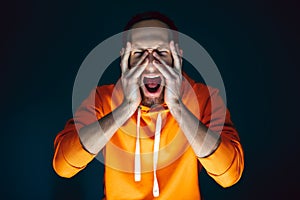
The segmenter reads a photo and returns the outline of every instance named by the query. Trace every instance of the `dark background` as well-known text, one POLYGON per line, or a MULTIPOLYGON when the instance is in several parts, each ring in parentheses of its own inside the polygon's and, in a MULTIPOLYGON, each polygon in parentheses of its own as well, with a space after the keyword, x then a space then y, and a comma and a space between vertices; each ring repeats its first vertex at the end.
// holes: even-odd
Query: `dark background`
POLYGON ((202 193, 206 199, 295 199, 298 194, 299 167, 298 163, 299 153, 299 83, 298 79, 299 55, 299 5, 294 1, 242 1, 238 3, 225 1, 205 3, 201 1, 110 1, 86 1, 81 3, 73 1, 32 1, 12 1, 1 5, 1 57, 0 61, 1 73, 0 85, 1 93, 1 199, 101 199, 102 192, 103 165, 96 160, 92 161, 86 169, 70 179, 63 179, 56 175, 52 168, 53 142, 56 134, 63 129, 66 120, 72 117, 72 89, 76 74, 83 60, 94 47, 109 37, 120 32, 129 18, 139 12, 150 10, 161 11, 174 20, 181 32, 188 35, 200 43, 209 53, 219 68, 226 87, 228 106, 240 135, 245 152, 245 169, 242 179, 231 188, 224 189, 219 186, 202 171, 200 176, 202 193))

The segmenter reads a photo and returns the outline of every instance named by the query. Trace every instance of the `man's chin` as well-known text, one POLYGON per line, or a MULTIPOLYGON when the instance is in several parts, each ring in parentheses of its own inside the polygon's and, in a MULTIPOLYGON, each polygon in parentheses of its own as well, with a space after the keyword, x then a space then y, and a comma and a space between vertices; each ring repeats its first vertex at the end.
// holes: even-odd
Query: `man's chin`
POLYGON ((141 90, 142 97, 142 101, 141 104, 145 106, 150 107, 157 105, 163 104, 164 102, 164 88, 162 88, 159 94, 151 94, 151 92, 149 96, 149 92, 143 92, 145 91, 141 90))

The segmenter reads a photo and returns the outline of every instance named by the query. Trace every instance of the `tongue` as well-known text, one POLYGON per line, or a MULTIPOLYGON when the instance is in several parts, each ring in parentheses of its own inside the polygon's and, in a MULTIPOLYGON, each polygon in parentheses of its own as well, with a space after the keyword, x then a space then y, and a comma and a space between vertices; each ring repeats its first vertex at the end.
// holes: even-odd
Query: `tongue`
POLYGON ((160 84, 145 84, 146 88, 148 91, 148 92, 153 93, 157 92, 158 88, 159 90, 160 84))
POLYGON ((158 86, 158 84, 156 83, 149 83, 145 85, 148 85, 146 86, 150 88, 154 88, 158 86))
POLYGON ((152 93, 156 92, 160 86, 161 82, 161 78, 159 77, 151 78, 147 78, 145 77, 143 81, 148 91, 152 93))

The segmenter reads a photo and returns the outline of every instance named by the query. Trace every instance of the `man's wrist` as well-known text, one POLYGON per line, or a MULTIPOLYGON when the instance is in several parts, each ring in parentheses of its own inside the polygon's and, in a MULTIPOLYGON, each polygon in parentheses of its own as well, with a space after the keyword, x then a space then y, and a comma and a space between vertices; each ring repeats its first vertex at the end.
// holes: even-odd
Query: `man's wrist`
POLYGON ((172 114, 175 119, 179 119, 181 116, 182 108, 183 104, 179 98, 178 100, 171 102, 167 103, 169 109, 171 114, 172 114))
POLYGON ((128 110, 128 113, 130 116, 134 114, 134 113, 137 109, 139 105, 140 104, 136 102, 132 102, 124 100, 121 105, 122 108, 123 106, 123 108, 128 110))

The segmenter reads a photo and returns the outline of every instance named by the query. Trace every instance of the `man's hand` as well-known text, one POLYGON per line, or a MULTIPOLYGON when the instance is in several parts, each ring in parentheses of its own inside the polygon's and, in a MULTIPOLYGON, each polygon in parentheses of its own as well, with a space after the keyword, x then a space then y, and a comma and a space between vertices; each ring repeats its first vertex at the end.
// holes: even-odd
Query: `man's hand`
POLYGON ((182 72, 182 57, 181 59, 182 54, 183 53, 179 51, 178 44, 176 44, 176 48, 174 42, 175 41, 171 41, 169 45, 170 45, 170 48, 174 63, 174 66, 170 66, 155 52, 154 51, 153 56, 160 62, 154 61, 153 62, 154 66, 161 72, 165 79, 165 93, 164 98, 166 103, 170 109, 174 106, 178 106, 180 102, 181 96, 182 72))
POLYGON ((128 104, 133 106, 135 110, 139 105, 141 101, 141 96, 139 86, 140 88, 140 77, 143 72, 145 69, 149 61, 147 57, 148 53, 149 52, 145 51, 141 58, 135 65, 136 66, 128 66, 128 63, 131 51, 131 46, 130 42, 127 42, 125 51, 123 47, 120 53, 121 55, 121 64, 120 62, 122 72, 121 79, 124 95, 124 103, 128 103, 128 104))

